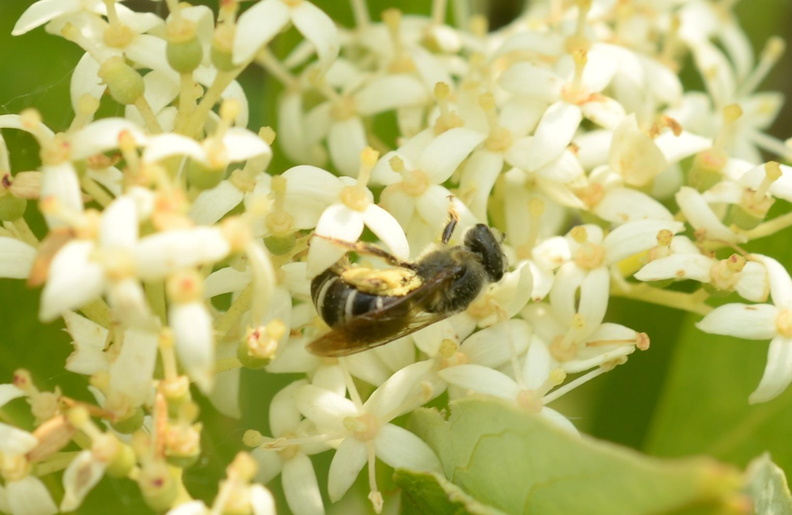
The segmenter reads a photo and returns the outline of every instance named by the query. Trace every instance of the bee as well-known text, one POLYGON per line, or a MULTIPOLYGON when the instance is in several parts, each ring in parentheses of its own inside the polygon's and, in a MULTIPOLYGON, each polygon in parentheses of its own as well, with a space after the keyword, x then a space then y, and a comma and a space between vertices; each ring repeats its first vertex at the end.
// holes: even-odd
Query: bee
POLYGON ((499 281, 504 275, 507 264, 499 240, 485 223, 474 225, 465 232, 462 245, 449 246, 448 242, 458 222, 457 216, 452 212, 451 219, 443 230, 440 247, 425 254, 414 262, 403 261, 374 245, 340 242, 356 253, 369 254, 382 259, 394 267, 387 269, 376 269, 349 264, 346 256, 312 280, 311 287, 312 299, 318 313, 330 328, 329 332, 319 337, 308 345, 308 350, 317 355, 331 357, 346 356, 388 343, 465 310, 472 303, 487 284, 499 281))

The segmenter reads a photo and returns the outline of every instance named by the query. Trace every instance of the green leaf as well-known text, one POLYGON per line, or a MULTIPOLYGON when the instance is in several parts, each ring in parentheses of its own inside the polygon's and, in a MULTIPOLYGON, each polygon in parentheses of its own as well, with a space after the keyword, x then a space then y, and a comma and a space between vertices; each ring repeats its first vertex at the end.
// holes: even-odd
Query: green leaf
POLYGON ((673 356, 669 375, 647 439, 645 452, 661 456, 680 456, 703 453, 743 468, 755 456, 769 450, 780 467, 792 470, 792 448, 789 444, 789 429, 792 425, 792 389, 769 402, 755 405, 748 405, 748 397, 759 383, 767 357, 768 342, 742 340, 721 336, 704 334, 693 326, 693 321, 699 317, 688 317, 673 356))
POLYGON ((540 417, 520 410, 507 403, 494 399, 470 398, 452 402, 448 420, 435 410, 419 410, 411 419, 411 429, 434 449, 442 462, 446 476, 478 501, 509 513, 576 513, 599 514, 628 513, 632 514, 676 512, 693 510, 697 513, 723 512, 738 504, 742 475, 733 468, 704 457, 670 461, 646 457, 634 451, 587 437, 574 435, 559 429, 540 417))
POLYGON ((402 513, 431 513, 435 515, 471 514, 478 515, 501 515, 503 512, 491 507, 483 505, 445 478, 436 473, 420 472, 399 469, 394 474, 393 478, 397 485, 402 488, 402 513))
POLYGON ((753 499, 755 513, 764 514, 792 514, 792 497, 783 470, 773 463, 769 454, 765 453, 751 462, 747 471, 747 492, 753 499))

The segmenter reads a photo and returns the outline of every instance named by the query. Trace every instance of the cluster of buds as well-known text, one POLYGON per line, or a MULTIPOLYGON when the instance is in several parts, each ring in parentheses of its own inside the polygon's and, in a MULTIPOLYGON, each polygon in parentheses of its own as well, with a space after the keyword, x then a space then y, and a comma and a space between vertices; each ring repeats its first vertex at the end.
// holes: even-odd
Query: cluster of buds
POLYGON ((428 17, 387 9, 375 22, 362 0, 350 0, 355 26, 343 28, 308 0, 263 0, 243 9, 238 0, 222 0, 218 10, 167 0, 168 17, 132 11, 118 1, 39 0, 25 11, 13 31, 17 36, 41 26, 85 50, 70 79, 73 120, 64 132, 53 132, 33 109, 0 117, 0 129, 27 131, 40 146, 40 168, 13 172, 8 149, 0 137, 0 275, 42 287, 40 321, 64 320, 74 348, 64 369, 89 376, 94 403, 74 401, 57 391, 40 393, 24 370, 0 388, 0 406, 24 396, 35 419, 32 432, 0 423, 0 510, 40 514, 74 510, 103 476, 134 481, 152 509, 175 513, 272 513, 275 503, 264 485, 280 474, 288 509, 299 514, 322 514, 325 505, 311 456, 333 451, 325 497, 338 502, 367 466, 369 499, 378 513, 385 502, 374 471, 377 459, 394 468, 442 473, 442 464, 431 447, 397 421, 444 393, 451 400, 477 394, 498 397, 575 434, 573 422, 547 404, 627 360, 632 352, 650 348, 648 335, 605 319, 613 295, 705 314, 698 327, 706 332, 772 341, 766 370, 750 402, 764 402, 778 395, 792 382, 792 279, 778 260, 746 251, 744 244, 792 225, 790 215, 767 218, 776 200, 792 201, 792 168, 761 157, 790 158, 792 150, 764 132, 781 108, 780 95, 754 92, 784 47, 772 38, 755 63, 749 43, 724 3, 688 0, 641 8, 599 0, 535 1, 510 25, 489 32, 486 19, 455 3, 455 27, 447 24, 446 1, 436 0, 428 17), (510 265, 502 279, 486 287, 467 309, 385 345, 343 358, 313 356, 305 346, 328 330, 311 299, 311 281, 367 238, 382 249, 372 257, 361 254, 358 266, 375 268, 418 259, 437 243, 450 211, 459 220, 450 244, 458 243, 466 229, 482 222, 506 235, 501 247, 510 265), (205 396, 224 415, 240 417, 239 388, 243 368, 262 375, 301 374, 269 404, 269 436, 250 429, 242 440, 252 450, 235 458, 211 503, 185 488, 181 473, 200 458, 203 426, 195 395, 205 396), (248 129, 248 99, 237 78, 256 65, 281 85, 273 127, 248 129), (690 55, 707 91, 686 93, 676 74, 690 55), (304 38, 285 57, 272 50, 272 42, 291 26, 304 38), (39 477, 61 471, 65 493, 58 506, 39 477), (96 118, 101 102, 122 105, 124 117, 96 118), (712 295, 736 295, 745 301, 713 308, 705 301, 712 295), (284 170, 272 165, 275 136, 282 154, 296 166, 284 170), (29 227, 23 214, 37 205, 47 227, 29 227), (696 281, 698 288, 666 289, 674 281, 696 281))

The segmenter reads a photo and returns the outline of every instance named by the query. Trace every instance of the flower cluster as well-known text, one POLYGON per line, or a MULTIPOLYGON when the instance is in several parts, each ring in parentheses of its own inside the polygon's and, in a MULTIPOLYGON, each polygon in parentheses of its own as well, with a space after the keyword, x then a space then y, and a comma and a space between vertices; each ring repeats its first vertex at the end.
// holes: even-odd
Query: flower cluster
POLYGON ((627 9, 618 1, 536 1, 509 26, 489 32, 484 17, 459 11, 455 28, 446 24, 445 1, 436 0, 430 17, 385 10, 375 22, 361 0, 351 0, 356 25, 342 28, 308 0, 221 1, 219 11, 167 0, 168 17, 135 12, 116 1, 39 0, 16 22, 15 36, 42 27, 85 50, 71 77, 71 105, 75 115, 68 130, 55 134, 33 109, 0 117, 0 129, 28 131, 40 146, 40 168, 12 173, 6 144, 0 146, 0 275, 42 286, 40 320, 63 319, 75 349, 64 368, 90 377, 91 404, 37 389, 24 369, 0 389, 0 406, 24 396, 36 420, 33 432, 0 423, 0 509, 19 514, 75 510, 103 475, 134 480, 153 509, 175 513, 274 512, 273 499, 263 485, 279 474, 290 510, 300 514, 324 513, 323 496, 338 502, 366 467, 371 502, 378 513, 385 503, 374 470, 377 459, 394 468, 441 472, 442 465, 429 445, 395 421, 429 402, 482 394, 506 400, 574 433, 574 424, 547 404, 649 347, 648 335, 606 320, 609 298, 619 295, 706 315, 699 325, 704 332, 772 340, 765 373, 750 402, 766 402, 792 382, 792 278, 776 259, 744 251, 743 244, 791 225, 790 216, 766 217, 776 200, 792 201, 792 169, 762 156, 790 157, 790 149, 764 132, 780 109, 780 95, 754 91, 783 48, 771 39, 756 63, 748 41, 724 5, 700 0, 669 2, 627 9), (450 213, 459 220, 450 245, 461 243, 466 229, 483 222, 506 236, 501 244, 510 268, 464 310, 393 342, 342 358, 319 357, 305 346, 328 330, 311 299, 311 280, 355 249, 359 268, 378 269, 418 259, 438 243, 450 213), (222 413, 237 417, 239 382, 242 368, 302 375, 276 395, 269 406, 270 436, 250 429, 243 439, 252 452, 238 454, 210 507, 190 497, 181 484, 181 471, 201 456, 201 421, 194 395, 206 395, 222 413), (251 66, 260 66, 282 85, 275 127, 248 129, 248 99, 236 79, 251 66), (676 74, 690 55, 707 91, 685 92, 676 74), (291 26, 303 39, 285 58, 270 49, 270 43, 291 26), (48 232, 36 236, 23 219, 27 200, 36 200, 48 232), (57 506, 39 477, 61 470, 65 494, 57 506), (311 456, 334 452, 326 486, 319 484, 311 456), (734 293, 747 302, 712 308, 704 302, 714 293, 734 293), (297 165, 284 171, 270 166, 276 136, 280 151, 297 165), (124 105, 124 117, 96 119, 102 102, 124 105), (674 281, 696 281, 700 288, 666 289, 674 281), (380 249, 368 255, 361 239, 375 240, 380 249))

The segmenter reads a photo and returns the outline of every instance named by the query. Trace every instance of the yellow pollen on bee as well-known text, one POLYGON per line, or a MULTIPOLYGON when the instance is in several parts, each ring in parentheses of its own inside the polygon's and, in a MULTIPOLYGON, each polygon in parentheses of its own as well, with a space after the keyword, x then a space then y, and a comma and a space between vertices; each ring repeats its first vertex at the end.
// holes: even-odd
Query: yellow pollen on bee
POLYGON ((776 317, 776 328, 779 334, 785 337, 792 337, 792 311, 788 309, 780 309, 776 317))
POLYGON ((422 283, 421 279, 414 271, 403 268, 381 269, 373 269, 365 267, 353 266, 342 271, 341 276, 344 281, 363 292, 378 295, 403 296, 419 287, 422 283))

